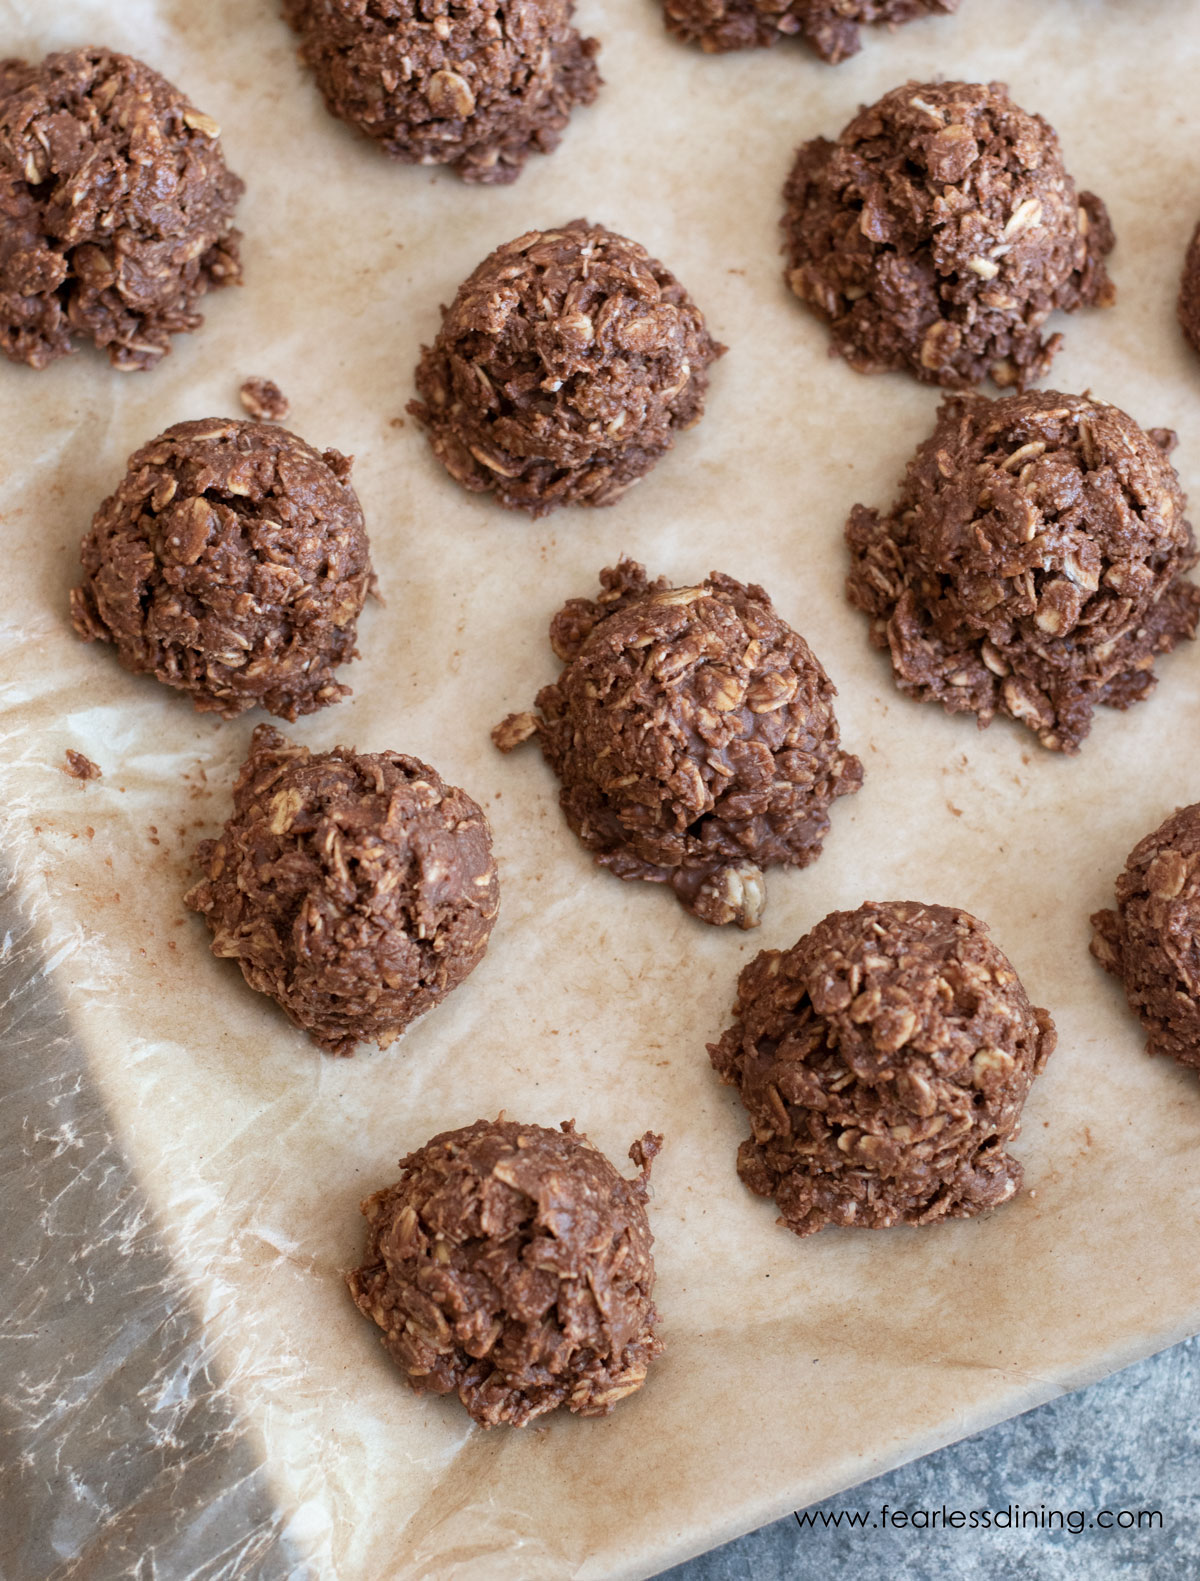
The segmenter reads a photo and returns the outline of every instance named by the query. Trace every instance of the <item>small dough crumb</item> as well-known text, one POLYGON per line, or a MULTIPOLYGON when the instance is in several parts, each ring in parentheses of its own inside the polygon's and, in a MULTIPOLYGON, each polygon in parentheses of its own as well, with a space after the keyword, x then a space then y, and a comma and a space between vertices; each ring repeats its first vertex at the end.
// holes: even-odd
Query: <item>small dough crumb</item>
POLYGON ((369 1232, 365 1261, 347 1279, 356 1306, 383 1329, 383 1344, 416 1394, 455 1392, 477 1424, 521 1426, 560 1406, 585 1416, 605 1415, 622 1398, 639 1389, 662 1346, 655 1334, 653 1242, 645 1209, 651 1163, 663 1139, 649 1132, 628 1150, 640 1174, 629 1181, 568 1121, 557 1131, 500 1119, 440 1134, 401 1162, 402 1180, 363 1201, 369 1232))
POLYGON ((1023 1171, 1005 1148, 1019 1133, 1023 1103, 1056 1044, 1050 1013, 1031 1005, 1015 971, 976 918, 952 907, 893 901, 830 914, 788 951, 765 950, 740 973, 734 1023, 708 1052, 721 1080, 738 1087, 753 1130, 738 1152, 737 1172, 751 1191, 776 1200, 783 1226, 804 1237, 831 1225, 872 1228, 973 1216, 1016 1195, 1023 1171))
POLYGON ((562 785, 560 801, 570 827, 600 863, 622 879, 668 883, 685 909, 710 924, 756 927, 766 902, 765 868, 778 865, 804 867, 816 860, 829 827, 829 804, 862 786, 860 759, 842 751, 833 704, 835 689, 808 645, 776 613, 765 591, 714 571, 700 586, 671 589, 663 578, 651 584, 641 564, 625 560, 601 573, 602 590, 597 600, 571 599, 551 624, 551 646, 565 665, 557 682, 538 693, 535 712, 508 716, 492 734, 497 748, 508 752, 534 735, 562 785))
POLYGON ((1116 296, 1102 261, 1114 242, 1105 205, 1092 193, 1078 193, 1063 164, 1057 136, 1047 121, 1014 105, 1003 83, 908 83, 858 113, 834 143, 821 137, 800 147, 784 193, 785 275, 793 292, 831 327, 833 349, 861 373, 905 367, 922 381, 957 389, 984 381, 1022 388, 1045 375, 1062 337, 1042 335, 1051 311, 1111 305, 1116 296))
POLYGON ((1117 909, 1097 912, 1091 918, 1094 932, 1090 950, 1107 970, 1122 980, 1130 1007, 1139 1018, 1147 1035, 1147 1053, 1169 1055, 1181 1064, 1200 1071, 1200 803, 1180 808, 1133 849, 1116 884, 1117 909))
POLYGON ((65 753, 66 761, 62 771, 71 777, 81 781, 95 780, 102 777, 102 771, 98 765, 83 754, 69 747, 65 753))
POLYGON ((898 498, 886 515, 858 504, 845 530, 851 558, 848 599, 871 617, 871 641, 890 653, 896 685, 911 697, 940 703, 949 712, 973 711, 983 727, 999 712, 1022 722, 1047 749, 1075 753, 1088 733, 1095 704, 1123 709, 1147 696, 1156 683, 1154 658, 1194 635, 1200 610, 1200 588, 1183 577, 1198 559, 1180 482, 1167 457, 1176 436, 1166 429, 1144 430, 1122 410, 1088 397, 1038 391, 994 401, 979 395, 952 396, 942 404, 934 431, 911 460, 898 498))
POLYGON ((290 402, 273 380, 253 376, 242 383, 239 393, 242 406, 255 419, 266 422, 282 422, 290 413, 290 402))

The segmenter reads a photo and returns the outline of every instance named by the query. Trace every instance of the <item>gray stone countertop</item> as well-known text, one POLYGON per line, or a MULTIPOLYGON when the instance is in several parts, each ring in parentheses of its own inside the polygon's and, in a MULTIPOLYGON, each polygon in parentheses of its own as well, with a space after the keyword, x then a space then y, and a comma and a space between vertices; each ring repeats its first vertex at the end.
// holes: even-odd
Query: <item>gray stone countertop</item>
POLYGON ((662 1573, 658 1581, 906 1581, 1106 1581, 1110 1578, 1152 1577, 1154 1581, 1196 1581, 1200 1576, 1200 1335, 1096 1383, 889 1473, 662 1573), (1025 1526, 996 1527, 994 1515, 1010 1510, 1025 1526), (958 1529, 943 1529, 943 1510, 964 1512, 958 1529), (891 1524, 896 1511, 910 1517, 905 1527, 891 1524), (849 1515, 865 1518, 865 1526, 849 1525, 849 1515))

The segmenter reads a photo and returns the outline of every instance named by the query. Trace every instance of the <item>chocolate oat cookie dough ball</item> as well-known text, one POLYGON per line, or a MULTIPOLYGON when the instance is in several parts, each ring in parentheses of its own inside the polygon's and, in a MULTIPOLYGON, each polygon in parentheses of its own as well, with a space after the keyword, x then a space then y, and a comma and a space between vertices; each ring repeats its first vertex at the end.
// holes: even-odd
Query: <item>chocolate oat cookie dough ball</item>
POLYGON ((1200 803, 1179 809, 1133 849, 1116 884, 1117 909, 1097 912, 1091 917, 1094 933, 1090 949, 1103 966, 1123 981, 1129 1005, 1145 1026, 1148 1053, 1170 1055, 1182 1064, 1200 1071, 1200 803))
POLYGON ((799 35, 825 62, 835 65, 858 51, 860 26, 867 24, 899 24, 933 13, 953 13, 959 0, 664 0, 665 20, 668 30, 686 42, 697 43, 709 53, 775 45, 781 38, 799 35))
POLYGON ((831 327, 833 349, 861 373, 906 367, 922 381, 959 389, 990 377, 998 385, 1023 387, 1046 373, 1062 336, 1042 334, 1051 311, 1110 305, 1116 296, 1102 261, 1114 243, 1105 205, 1091 193, 1078 194, 1063 165, 1057 136, 1046 121, 1015 106, 1003 84, 909 82, 857 114, 834 143, 821 137, 800 147, 785 192, 784 232, 788 282, 797 296, 831 327))
POLYGON ((170 350, 170 335, 195 329, 203 322, 195 303, 209 288, 240 282, 239 239, 231 219, 244 185, 224 164, 217 123, 194 108, 181 92, 141 61, 98 46, 50 55, 37 65, 13 59, 0 61, 0 346, 10 358, 39 369, 72 350, 76 337, 92 341, 123 371, 150 369, 170 350))
POLYGON ((403 163, 451 166, 466 182, 499 184, 516 180, 531 152, 549 153, 556 147, 574 106, 593 101, 601 82, 595 62, 599 41, 582 38, 571 22, 574 0, 284 0, 284 13, 303 40, 301 55, 312 69, 328 109, 403 163))
POLYGON ((776 614, 765 591, 716 572, 697 587, 670 588, 664 578, 650 583, 641 564, 625 560, 601 573, 602 590, 597 600, 571 599, 551 624, 551 644, 564 666, 557 682, 538 693, 535 712, 509 716, 492 734, 504 752, 534 735, 562 785, 560 801, 570 827, 600 863, 621 878, 669 884, 684 908, 705 922, 753 928, 760 920, 766 897, 764 870, 773 865, 804 867, 817 859, 828 827, 830 802, 860 789, 863 769, 857 757, 842 751, 833 704, 835 689, 805 641, 776 614))
POLYGON ((71 593, 72 622, 81 638, 112 642, 123 665, 190 694, 195 708, 232 717, 255 705, 292 720, 349 694, 332 672, 355 656, 356 621, 374 581, 362 512, 349 480, 351 461, 333 449, 320 453, 277 425, 218 418, 176 424, 134 454, 119 489, 102 504, 80 549, 85 581, 71 593))
POLYGON ((359 1041, 386 1046, 467 977, 484 956, 498 907, 498 886, 488 823, 478 804, 419 760, 397 753, 360 754, 342 747, 314 754, 264 724, 254 731, 251 751, 233 786, 233 811, 218 839, 200 844, 195 861, 205 877, 185 896, 187 907, 203 914, 213 936, 212 953, 237 960, 249 986, 276 999, 288 1018, 329 1054, 350 1055, 359 1041))
POLYGON ((734 1023, 708 1052, 722 1080, 739 1088, 753 1132, 739 1147, 737 1173, 754 1193, 776 1199, 781 1223, 802 1237, 832 1225, 877 1228, 972 1216, 1013 1197, 1022 1182, 1022 1168, 1004 1149, 1019 1133, 1022 1105, 1056 1044, 1049 1012, 1031 1006, 1011 963, 987 936, 987 926, 960 909, 892 901, 831 914, 788 951, 765 950, 740 973, 734 1023))
POLYGON ((1046 390, 993 401, 977 395, 950 397, 941 407, 934 432, 910 462, 899 497, 886 515, 856 505, 846 530, 851 559, 847 596, 871 617, 871 640, 890 652, 896 685, 911 697, 938 702, 949 712, 974 711, 981 727, 1001 712, 1025 724, 1045 747, 1074 754, 1090 728, 1093 707, 1100 703, 1123 709, 1147 696, 1156 683, 1153 660, 1196 632, 1200 590, 1182 576, 1198 559, 1180 482, 1167 457, 1176 437, 1166 429, 1142 430, 1124 411, 1095 399, 1046 390))
POLYGON ((1185 337, 1194 350, 1200 353, 1200 224, 1193 234, 1186 256, 1177 307, 1178 318, 1185 337))
POLYGON ((581 1415, 606 1415, 617 1401, 639 1389, 662 1346, 655 1334, 653 1245, 645 1208, 650 1167, 663 1139, 647 1132, 628 1152, 641 1173, 629 1181, 567 1121, 559 1131, 502 1120, 481 1122, 437 1136, 401 1162, 402 1179, 362 1202, 369 1229, 365 1260, 347 1279, 355 1304, 383 1330, 383 1344, 416 1393, 457 1394, 480 1426, 522 1425, 562 1405, 581 1415))
POLYGON ((709 334, 702 314, 675 278, 639 244, 578 219, 555 231, 531 231, 491 253, 459 289, 432 347, 424 347, 415 380, 421 400, 408 408, 427 430, 434 453, 454 479, 473 492, 490 491, 500 504, 539 516, 560 505, 610 505, 673 445, 676 433, 694 425, 703 414, 709 364, 725 351, 709 334))

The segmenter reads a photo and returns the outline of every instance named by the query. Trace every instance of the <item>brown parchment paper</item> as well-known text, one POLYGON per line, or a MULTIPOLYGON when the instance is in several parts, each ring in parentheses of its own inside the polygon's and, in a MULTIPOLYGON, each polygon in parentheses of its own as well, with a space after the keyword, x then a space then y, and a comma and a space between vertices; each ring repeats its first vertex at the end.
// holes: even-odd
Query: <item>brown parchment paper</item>
MULTIPOLYGON (((842 523, 854 501, 888 502, 908 453, 930 428, 938 395, 899 376, 865 378, 826 358, 826 336, 783 289, 775 228, 791 151, 909 75, 998 78, 1057 126, 1076 180, 1104 195, 1116 226, 1117 309, 1069 318, 1052 382, 1117 401, 1144 423, 1176 427, 1183 484, 1200 497, 1200 370, 1173 321, 1177 273, 1200 200, 1195 164, 1200 14, 1175 0, 964 0, 959 16, 866 35, 860 56, 831 70, 797 47, 714 60, 667 40, 653 0, 581 0, 580 25, 603 38, 601 98, 509 189, 470 189, 448 175, 393 166, 327 116, 271 0, 4 0, 3 50, 28 55, 95 40, 142 55, 222 123, 228 162, 244 177, 245 287, 208 298, 206 324, 150 375, 120 375, 87 349, 43 373, 3 367, 3 849, 52 974, 197 1313, 216 1368, 259 1446, 295 1571, 345 1579, 638 1577, 1165 1346, 1200 1327, 1200 1094, 1195 1077, 1146 1057, 1120 991, 1087 956, 1088 925, 1135 840, 1199 791, 1200 650, 1168 657, 1154 698, 1124 716, 1103 709, 1078 760, 1050 756, 1005 722, 986 733, 901 698, 843 595, 842 523), (414 752, 483 802, 495 827, 503 900, 488 959, 450 1000, 386 1053, 324 1059, 209 949, 202 924, 181 908, 193 843, 216 828, 256 717, 218 723, 72 637, 65 614, 81 534, 134 448, 171 421, 238 412, 237 385, 251 373, 279 381, 301 436, 351 452, 387 605, 364 616, 352 700, 294 727, 305 743, 414 752), (980 913, 1059 1028, 1059 1050, 1031 1095, 1018 1151, 1030 1189, 991 1218, 919 1230, 790 1237, 733 1172, 745 1117, 704 1054, 728 1017, 737 971, 759 947, 788 945, 829 910, 871 898, 922 898, 980 913), (769 909, 757 934, 704 928, 655 887, 622 884, 594 868, 559 818, 555 788, 535 749, 502 760, 487 731, 556 673, 545 632, 550 615, 625 551, 683 583, 716 568, 763 583, 838 683, 844 740, 867 766, 863 793, 836 806, 825 854, 814 869, 769 875, 769 909), (647 1126, 666 1133, 652 1200, 665 1354, 643 1391, 603 1421, 554 1418, 525 1433, 476 1431, 456 1403, 411 1397, 341 1285, 362 1244, 357 1202, 429 1135, 500 1111, 546 1125, 570 1116, 615 1159, 647 1126), (500 241, 583 213, 639 239, 676 271, 727 345, 704 421, 615 509, 562 512, 535 526, 453 486, 404 412, 416 356, 462 277, 500 241), (67 746, 93 757, 104 777, 85 787, 60 772, 67 746)), ((83 1256, 98 1291, 137 1233, 63 1247, 46 1202, 46 1256, 83 1256)), ((39 1201, 31 1167, 8 1212, 39 1201)))

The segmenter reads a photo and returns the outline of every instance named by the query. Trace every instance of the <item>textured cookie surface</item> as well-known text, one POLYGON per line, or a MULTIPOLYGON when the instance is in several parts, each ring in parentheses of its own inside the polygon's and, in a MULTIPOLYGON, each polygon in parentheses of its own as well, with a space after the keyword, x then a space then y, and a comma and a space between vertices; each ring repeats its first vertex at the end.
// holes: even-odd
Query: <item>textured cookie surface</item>
POLYGON ((0 345, 9 357, 39 369, 73 349, 75 339, 91 340, 122 370, 150 369, 169 351, 171 335, 196 329, 202 320, 195 303, 210 288, 240 281, 239 239, 231 219, 244 185, 224 164, 218 123, 194 108, 177 89, 141 61, 99 47, 50 55, 37 65, 11 59, 0 62, 0 345))
POLYGON ((834 143, 821 137, 800 147, 785 190, 784 233, 788 283, 799 298, 830 326, 833 348, 861 372, 905 367, 923 381, 958 389, 985 380, 1021 388, 1045 374, 1062 337, 1043 333, 1051 312, 1112 303, 1115 295, 1102 261, 1114 242, 1106 210, 1098 197, 1077 191, 1063 164, 1057 136, 1047 122, 1013 104, 1003 83, 907 83, 858 113, 834 143))
POLYGON ((1198 225, 1192 237, 1186 254, 1177 307, 1178 318, 1186 339, 1196 352, 1200 352, 1200 225, 1198 225))
POLYGON ((886 514, 857 505, 848 524, 850 601, 870 615, 872 641, 889 650, 897 686, 912 697, 939 702, 949 712, 972 711, 984 726, 999 712, 1020 720, 1046 747, 1074 753, 1088 732, 1096 703, 1124 709, 1153 690, 1155 657, 1195 634, 1200 590, 1183 575, 1198 558, 1179 480, 1167 457, 1176 437, 1167 429, 1142 430, 1124 411, 1091 398, 1037 391, 995 401, 979 396, 952 397, 942 405, 934 431, 910 463, 899 497, 886 514))
POLYGON ((491 253, 460 288, 432 346, 424 348, 415 379, 420 400, 409 408, 428 431, 434 453, 454 479, 472 491, 489 492, 500 504, 541 515, 560 505, 610 505, 648 470, 703 413, 709 364, 725 350, 709 336, 703 316, 678 281, 637 243, 580 219, 558 230, 528 233, 491 253))
POLYGON ((1055 1046, 1050 1014, 1032 1006, 1014 970, 977 919, 955 908, 894 901, 831 914, 788 951, 764 951, 740 975, 734 1022, 708 1052, 721 1079, 738 1087, 753 1130, 738 1152, 738 1173, 752 1192, 775 1199, 784 1225, 803 1237, 830 1225, 875 1228, 971 1216, 1013 1197, 1022 1182, 1022 1167, 1008 1155, 1030 1087, 1055 1046))
POLYGON ((457 1393, 473 1418, 485 1428, 504 1423, 520 1426, 562 1405, 581 1415, 605 1415, 619 1399, 639 1389, 662 1346, 655 1334, 653 1245, 645 1209, 650 1164, 663 1139, 648 1133, 629 1150, 641 1174, 629 1181, 567 1121, 559 1132, 497 1119, 441 1134, 401 1162, 402 1180, 365 1200, 369 1240, 363 1264, 347 1278, 355 1303, 383 1329, 383 1343, 416 1393, 457 1393))
POLYGON ((374 581, 362 512, 349 478, 351 461, 332 449, 321 454, 291 433, 272 424, 218 418, 177 424, 133 454, 119 489, 101 505, 81 546, 84 582, 71 593, 72 620, 79 636, 113 643, 123 666, 190 694, 195 708, 231 717, 255 705, 292 720, 349 694, 332 672, 355 655, 356 622, 374 581))
POLYGON ((562 782, 560 801, 570 826, 601 864, 622 878, 668 883, 683 906, 705 922, 755 927, 765 904, 765 868, 776 865, 804 867, 819 856, 832 801, 861 787, 860 760, 842 750, 833 704, 835 689, 806 643, 776 614, 765 591, 715 572, 700 586, 672 589, 661 579, 651 584, 637 563, 624 561, 602 573, 599 599, 572 599, 551 623, 551 644, 565 666, 557 682, 537 694, 537 713, 510 716, 493 734, 503 751, 536 734, 548 763, 562 782))
POLYGON ((386 1046, 466 978, 484 956, 500 900, 489 825, 479 806, 421 761, 396 753, 360 754, 342 747, 318 754, 288 741, 271 726, 259 726, 233 790, 233 811, 218 840, 202 842, 195 857, 204 878, 186 895, 186 904, 206 917, 214 955, 237 960, 249 986, 274 998, 291 1020, 328 1053, 350 1055, 359 1041, 386 1046))
POLYGON ((951 13, 957 9, 958 0, 663 0, 667 29, 688 43, 698 43, 707 53, 771 46, 786 37, 799 36, 824 60, 833 65, 858 52, 860 27, 867 24, 897 25, 925 15, 951 13))
POLYGON ((302 38, 302 55, 313 71, 330 113, 350 124, 400 162, 450 166, 468 183, 503 184, 517 179, 530 153, 553 151, 575 105, 591 103, 601 82, 596 66, 597 40, 582 38, 571 22, 572 0, 412 0, 285 0, 285 13, 302 38))
POLYGON ((1123 981, 1129 1005, 1145 1026, 1148 1053, 1168 1054, 1182 1064, 1200 1070, 1200 803, 1179 809, 1132 850, 1116 885, 1117 908, 1094 913, 1091 951, 1107 969, 1123 981))

